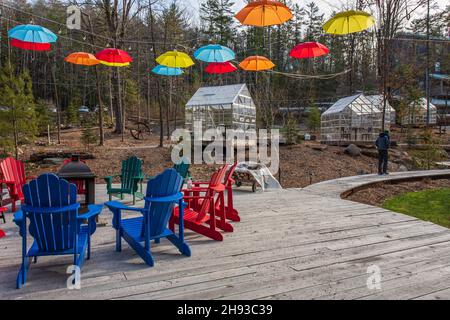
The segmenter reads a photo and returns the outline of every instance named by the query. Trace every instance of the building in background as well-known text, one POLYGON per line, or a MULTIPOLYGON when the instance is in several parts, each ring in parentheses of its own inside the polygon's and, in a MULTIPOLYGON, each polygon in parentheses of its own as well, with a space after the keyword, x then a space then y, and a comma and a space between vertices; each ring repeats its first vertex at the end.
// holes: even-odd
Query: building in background
POLYGON ((206 87, 199 88, 192 98, 187 102, 185 110, 185 121, 186 129, 192 131, 194 130, 193 126, 195 121, 202 121, 203 131, 210 129, 233 129, 237 131, 247 132, 249 130, 256 130, 256 107, 246 84, 233 85, 206 87))
MULTIPOLYGON (((427 125, 427 98, 422 98, 417 101, 410 104, 405 113, 401 121, 403 126, 414 126, 421 127, 427 125)), ((437 107, 430 103, 430 116, 429 125, 437 125, 437 107)))
MULTIPOLYGON (((369 99, 361 93, 356 95, 344 98, 339 100, 330 108, 321 115, 321 141, 328 143, 353 142, 374 142, 382 130, 382 111, 369 99)), ((389 129, 388 125, 385 129, 389 129)))

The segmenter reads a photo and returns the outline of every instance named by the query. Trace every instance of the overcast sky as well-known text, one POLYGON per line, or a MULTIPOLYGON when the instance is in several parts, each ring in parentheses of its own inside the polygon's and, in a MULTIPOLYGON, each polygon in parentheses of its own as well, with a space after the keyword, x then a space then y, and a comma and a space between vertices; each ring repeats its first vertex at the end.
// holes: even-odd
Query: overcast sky
MULTIPOLYGON (((325 19, 330 15, 332 11, 338 11, 344 6, 351 6, 356 2, 353 0, 314 0, 314 1, 321 11, 325 14, 325 19)), ((204 0, 178 0, 185 3, 188 10, 190 10, 194 17, 197 17, 192 21, 195 23, 198 21, 199 7, 204 0)), ((237 12, 245 6, 246 2, 242 0, 233 0, 235 3, 233 10, 237 12)), ((302 6, 307 6, 305 5, 313 0, 292 0, 302 6)), ((450 0, 438 0, 437 2, 442 8, 450 2, 450 0)), ((424 8, 417 11, 414 16, 421 16, 425 14, 426 10, 424 8)))

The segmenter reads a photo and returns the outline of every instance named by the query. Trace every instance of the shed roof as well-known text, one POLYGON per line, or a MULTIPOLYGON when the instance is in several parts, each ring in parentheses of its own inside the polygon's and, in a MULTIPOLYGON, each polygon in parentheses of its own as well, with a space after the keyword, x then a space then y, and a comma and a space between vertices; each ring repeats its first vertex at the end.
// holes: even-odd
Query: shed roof
MULTIPOLYGON (((373 103, 377 107, 382 111, 383 109, 383 95, 369 95, 371 96, 366 96, 367 99, 373 103)), ((386 101, 386 111, 391 112, 395 112, 395 109, 390 105, 389 101, 386 101)))
POLYGON ((381 112, 377 107, 373 105, 371 101, 366 98, 362 93, 343 98, 339 100, 326 111, 322 115, 327 115, 339 113, 344 111, 348 107, 355 113, 359 115, 366 114, 375 113, 379 113, 381 112))
POLYGON ((197 91, 187 103, 185 107, 202 106, 213 105, 232 104, 240 93, 244 91, 244 95, 250 95, 246 84, 235 84, 237 85, 216 86, 199 88, 197 91))

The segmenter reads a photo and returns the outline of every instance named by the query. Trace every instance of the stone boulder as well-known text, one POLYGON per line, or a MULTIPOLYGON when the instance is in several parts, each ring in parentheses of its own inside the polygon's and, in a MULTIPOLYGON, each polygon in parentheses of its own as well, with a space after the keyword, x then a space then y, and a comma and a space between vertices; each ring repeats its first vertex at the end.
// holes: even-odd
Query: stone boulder
POLYGON ((350 144, 347 148, 345 148, 344 152, 349 155, 353 157, 361 156, 361 149, 355 145, 354 144, 350 144))

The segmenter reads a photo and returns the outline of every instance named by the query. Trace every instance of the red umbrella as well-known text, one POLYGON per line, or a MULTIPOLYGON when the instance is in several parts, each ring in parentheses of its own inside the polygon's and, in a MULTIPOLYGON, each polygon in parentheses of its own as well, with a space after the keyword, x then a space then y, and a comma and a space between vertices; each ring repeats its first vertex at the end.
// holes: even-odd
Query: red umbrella
POLYGON ((49 43, 42 43, 30 42, 22 41, 17 39, 11 38, 10 40, 10 44, 14 47, 26 50, 37 51, 47 51, 51 50, 51 44, 49 43))
POLYGON ((325 46, 317 42, 306 42, 296 46, 291 50, 290 55, 291 57, 299 59, 313 58, 318 57, 329 54, 329 49, 325 46))
POLYGON ((101 51, 96 54, 95 57, 103 63, 109 66, 125 66, 132 62, 133 60, 130 55, 126 52, 122 50, 113 48, 109 48, 101 51))
POLYGON ((230 73, 235 71, 238 69, 233 64, 229 62, 217 63, 213 62, 215 63, 209 63, 207 67, 205 68, 205 72, 209 73, 210 74, 221 74, 230 73))

